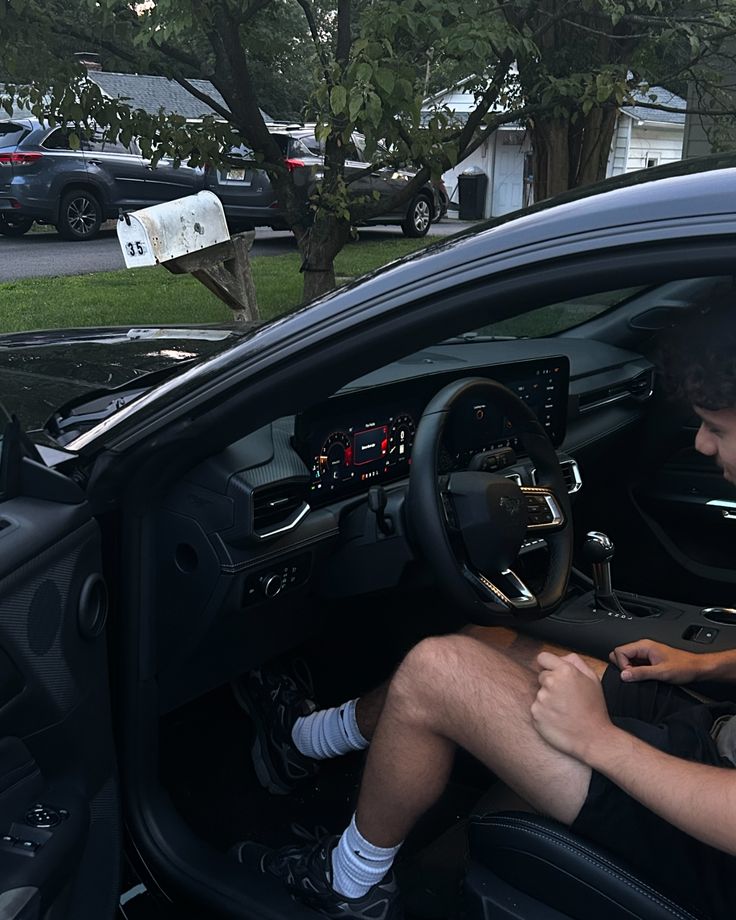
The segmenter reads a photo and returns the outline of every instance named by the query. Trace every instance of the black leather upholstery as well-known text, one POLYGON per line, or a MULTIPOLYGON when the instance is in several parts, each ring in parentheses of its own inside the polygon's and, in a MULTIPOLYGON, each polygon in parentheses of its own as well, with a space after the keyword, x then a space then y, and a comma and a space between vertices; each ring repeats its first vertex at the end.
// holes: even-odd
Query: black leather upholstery
MULTIPOLYGON (((506 812, 474 817, 471 822, 469 839, 471 866, 482 866, 524 894, 574 920, 702 920, 638 878, 629 870, 596 846, 571 833, 565 826, 555 821, 523 812, 506 812)), ((522 912, 512 916, 532 920, 540 914, 522 912)), ((493 910, 484 909, 484 915, 493 916, 493 910)), ((492 884, 485 889, 492 898, 492 884)))

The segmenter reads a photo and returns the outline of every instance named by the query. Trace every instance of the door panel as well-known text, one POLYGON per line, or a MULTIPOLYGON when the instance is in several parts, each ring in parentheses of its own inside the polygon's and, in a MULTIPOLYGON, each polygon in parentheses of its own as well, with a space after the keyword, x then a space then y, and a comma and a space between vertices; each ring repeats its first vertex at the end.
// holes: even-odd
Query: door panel
POLYGON ((63 920, 105 920, 114 916, 117 901, 120 842, 117 786, 110 720, 104 623, 106 601, 102 580, 100 533, 76 487, 62 476, 26 459, 20 489, 49 497, 18 496, 0 501, 0 836, 0 916, 5 920, 63 920))
POLYGON ((145 189, 144 193, 149 206, 158 203, 166 202, 197 193, 204 188, 205 176, 203 168, 188 167, 185 163, 175 167, 173 159, 164 157, 159 160, 154 167, 151 161, 143 160, 146 170, 145 189))
POLYGON ((676 442, 669 454, 654 471, 637 485, 632 494, 642 518, 663 549, 694 586, 697 582, 707 593, 706 602, 733 605, 736 601, 736 488, 726 480, 713 460, 698 453, 693 448, 697 427, 691 420, 681 428, 676 442))

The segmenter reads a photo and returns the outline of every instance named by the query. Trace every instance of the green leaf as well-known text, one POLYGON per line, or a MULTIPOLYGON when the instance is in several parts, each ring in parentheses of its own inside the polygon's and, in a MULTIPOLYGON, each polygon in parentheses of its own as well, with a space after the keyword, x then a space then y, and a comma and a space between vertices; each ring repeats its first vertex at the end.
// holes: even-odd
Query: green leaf
POLYGON ((366 113, 369 120, 373 125, 376 128, 381 120, 382 106, 380 98, 374 93, 370 93, 366 101, 366 113))
POLYGON ((330 105, 332 112, 336 115, 340 115, 345 111, 347 102, 347 95, 346 88, 340 84, 332 88, 330 94, 330 105))
POLYGON ((351 122, 355 122, 356 119, 363 106, 363 98, 362 94, 352 92, 349 103, 349 117, 351 122))
POLYGON ((391 95, 394 89, 396 82, 395 74, 391 71, 386 69, 381 68, 376 71, 375 78, 376 82, 386 95, 391 95))

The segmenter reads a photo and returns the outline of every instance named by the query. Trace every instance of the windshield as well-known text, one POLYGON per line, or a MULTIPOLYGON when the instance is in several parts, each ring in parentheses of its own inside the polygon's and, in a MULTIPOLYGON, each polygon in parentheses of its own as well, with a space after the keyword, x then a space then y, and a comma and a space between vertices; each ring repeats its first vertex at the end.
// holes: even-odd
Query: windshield
POLYGON ((644 286, 638 286, 595 293, 565 301, 548 304, 517 316, 481 327, 473 332, 475 336, 506 337, 539 337, 551 335, 571 329, 622 304, 629 299, 644 290, 644 286))

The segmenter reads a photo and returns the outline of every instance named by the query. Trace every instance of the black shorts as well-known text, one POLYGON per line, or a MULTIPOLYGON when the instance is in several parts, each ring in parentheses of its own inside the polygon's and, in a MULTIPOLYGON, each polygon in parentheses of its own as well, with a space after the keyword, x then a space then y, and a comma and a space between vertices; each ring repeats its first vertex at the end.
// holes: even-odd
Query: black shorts
MULTIPOLYGON (((701 843, 658 817, 602 775, 593 771, 586 799, 571 829, 599 844, 653 885, 682 905, 713 920, 734 920, 736 916, 736 858, 701 843)), ((609 666, 604 675, 602 685, 609 713, 614 724, 664 752, 692 761, 722 767, 732 766, 720 756, 710 733, 714 720, 724 714, 736 714, 736 703, 701 703, 678 687, 654 681, 630 684, 621 681, 618 669, 609 666)))

